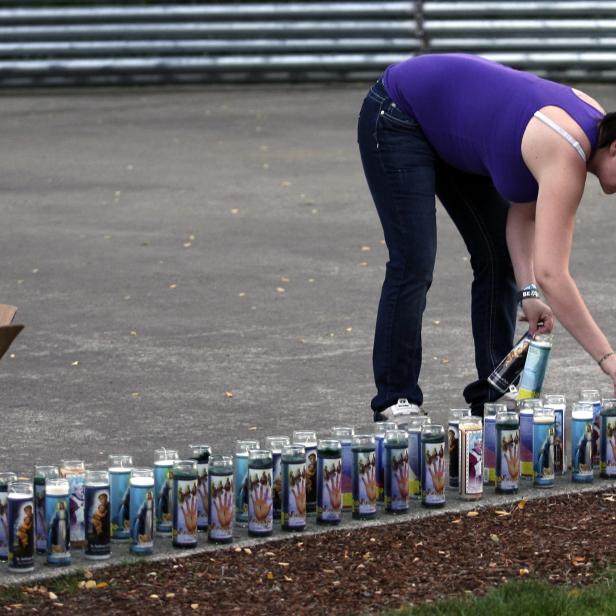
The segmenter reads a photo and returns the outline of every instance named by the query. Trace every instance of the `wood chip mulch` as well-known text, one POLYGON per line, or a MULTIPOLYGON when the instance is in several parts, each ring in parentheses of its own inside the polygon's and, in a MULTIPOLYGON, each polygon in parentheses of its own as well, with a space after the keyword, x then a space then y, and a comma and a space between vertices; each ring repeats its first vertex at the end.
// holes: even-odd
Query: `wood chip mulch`
POLYGON ((608 491, 519 502, 506 508, 488 508, 456 515, 446 514, 386 526, 351 530, 340 529, 326 534, 293 537, 248 548, 235 547, 182 559, 113 567, 94 572, 98 588, 60 591, 50 581, 49 588, 23 588, 18 603, 3 601, 0 611, 43 614, 90 613, 121 615, 153 613, 152 609, 167 614, 207 614, 276 615, 318 614, 339 615, 369 613, 453 595, 478 594, 509 579, 522 577, 548 580, 560 584, 586 584, 596 580, 610 565, 616 564, 616 493, 608 491))

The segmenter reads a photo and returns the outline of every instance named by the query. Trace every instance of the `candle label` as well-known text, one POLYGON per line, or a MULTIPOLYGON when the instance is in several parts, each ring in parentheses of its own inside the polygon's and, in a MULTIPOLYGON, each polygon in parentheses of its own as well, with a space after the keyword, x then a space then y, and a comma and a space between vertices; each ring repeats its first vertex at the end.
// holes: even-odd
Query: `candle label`
POLYGON ((84 510, 85 506, 85 474, 70 474, 66 476, 69 482, 69 501, 71 534, 71 540, 74 545, 83 545, 85 541, 85 514, 84 510))
POLYGON ((554 437, 555 431, 553 422, 545 423, 533 422, 533 452, 534 458, 533 471, 534 481, 535 485, 547 487, 554 485, 554 437))
MULTIPOLYGON (((421 497, 421 454, 420 431, 409 432, 409 477, 410 493, 411 497, 417 498, 421 497)), ((457 452, 456 454, 456 466, 457 464, 457 452)))
POLYGON ((337 522, 341 521, 342 517, 342 492, 341 488, 342 458, 323 458, 319 457, 318 463, 317 518, 324 521, 337 522))
POLYGON ((282 455, 281 452, 272 452, 273 466, 273 488, 272 492, 273 504, 273 515, 274 519, 280 519, 281 513, 282 480, 281 473, 281 459, 282 455))
POLYGON ((285 463, 283 466, 284 471, 283 475, 281 525, 291 528, 303 528, 306 524, 306 463, 285 463))
POLYGON ((565 408, 554 408, 555 420, 554 445, 554 470, 555 474, 563 474, 566 472, 565 441, 565 408))
POLYGON ((408 501, 409 495, 409 462, 408 447, 385 447, 385 474, 384 499, 386 510, 390 512, 404 512, 408 510, 409 505, 408 501))
POLYGON ((232 524, 234 516, 233 477, 231 474, 227 475, 212 475, 210 471, 209 482, 209 505, 208 509, 210 514, 209 525, 209 539, 216 541, 230 541, 232 538, 232 524))
POLYGON ((421 444, 422 456, 422 501, 428 505, 440 505, 445 503, 446 469, 444 455, 444 442, 424 442, 421 444))
POLYGON ((341 444, 342 448, 342 465, 341 484, 343 504, 343 510, 351 510, 353 498, 352 495, 352 479, 353 459, 352 446, 351 442, 346 442, 341 444))
POLYGON ((35 547, 37 552, 43 554, 47 551, 47 529, 45 509, 45 483, 34 483, 34 498, 35 520, 35 547))
POLYGON ((316 512, 317 490, 317 447, 306 447, 306 490, 307 512, 316 512))
POLYGON ((174 501, 173 522, 173 543, 179 545, 189 546, 197 544, 198 523, 198 504, 197 479, 176 479, 174 482, 174 501))
POLYGON ((8 548, 9 544, 8 539, 8 494, 6 490, 7 486, 3 486, 4 490, 0 492, 0 560, 7 561, 9 549, 8 548))
POLYGON ((520 458, 520 449, 519 429, 497 429, 496 456, 496 483, 497 491, 503 493, 517 493, 519 486, 520 458))
POLYGON ((245 524, 248 522, 248 504, 249 500, 248 471, 248 455, 244 456, 235 456, 235 515, 236 521, 245 524))
POLYGON ((593 462, 593 467, 599 467, 600 463, 600 448, 601 426, 601 417, 602 405, 601 401, 593 402, 593 435, 592 440, 593 462))
POLYGON ((110 485, 111 532, 113 539, 122 540, 130 539, 130 470, 117 472, 115 471, 109 471, 110 485))
POLYGON ((47 493, 45 503, 47 534, 47 563, 54 565, 67 565, 71 563, 70 543, 71 539, 70 532, 70 507, 68 495, 55 495, 47 493))
POLYGON ((494 485, 496 478, 496 419, 494 416, 484 417, 484 431, 483 462, 483 480, 486 485, 494 485))
POLYGON ((35 551, 34 540, 34 505, 32 496, 20 498, 8 498, 9 543, 9 567, 15 569, 31 569, 34 564, 34 555, 35 551))
POLYGON ((156 519, 155 492, 154 485, 138 485, 132 484, 130 494, 130 531, 131 543, 130 548, 131 552, 138 554, 151 554, 153 550, 156 519))
POLYGON ((272 469, 250 469, 249 476, 249 514, 248 527, 250 532, 258 534, 268 534, 272 532, 273 528, 273 514, 272 507, 273 503, 272 494, 272 469))
POLYGON ((593 420, 589 418, 588 420, 572 418, 571 426, 572 430, 572 477, 573 481, 589 482, 593 480, 592 448, 593 430, 593 420))
POLYGON ((173 515, 172 467, 172 465, 166 465, 154 464, 155 489, 156 505, 156 530, 161 533, 171 533, 172 529, 173 515))
POLYGON ((109 486, 105 486, 85 485, 85 492, 86 545, 85 553, 90 556, 107 557, 111 552, 110 536, 111 534, 110 511, 110 491, 109 486))
POLYGON ((484 474, 483 469, 483 432, 481 428, 478 429, 460 429, 460 451, 459 455, 462 473, 459 489, 461 495, 477 495, 483 493, 484 474))
POLYGON ((457 488, 459 484, 458 451, 459 443, 459 421, 449 422, 448 427, 448 442, 449 464, 449 486, 457 488))
POLYGON ((384 452, 384 434, 379 434, 375 435, 375 458, 376 462, 375 471, 377 487, 377 497, 379 502, 384 502, 384 483, 385 479, 384 452))
POLYGON ((378 489, 376 477, 376 451, 353 451, 354 470, 353 477, 353 504, 352 509, 354 514, 361 516, 365 515, 370 516, 376 514, 377 508, 378 489))
POLYGON ((519 418, 520 423, 519 427, 520 433, 520 450, 521 472, 521 476, 529 479, 533 477, 533 413, 520 413, 519 418))
POLYGON ((207 530, 209 524, 208 517, 208 463, 197 463, 197 498, 198 530, 207 530))
POLYGON ((602 416, 601 443, 601 459, 600 470, 603 477, 616 477, 616 416, 602 416))

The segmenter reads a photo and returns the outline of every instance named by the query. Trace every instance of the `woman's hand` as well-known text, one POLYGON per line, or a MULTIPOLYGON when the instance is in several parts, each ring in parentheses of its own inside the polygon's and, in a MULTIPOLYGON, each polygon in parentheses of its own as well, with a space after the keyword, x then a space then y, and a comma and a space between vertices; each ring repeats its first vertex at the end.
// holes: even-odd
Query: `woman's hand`
POLYGON ((522 308, 524 315, 520 320, 529 322, 529 330, 532 335, 539 334, 546 334, 552 331, 554 324, 554 317, 551 308, 546 304, 540 300, 535 298, 527 298, 522 301, 522 308))

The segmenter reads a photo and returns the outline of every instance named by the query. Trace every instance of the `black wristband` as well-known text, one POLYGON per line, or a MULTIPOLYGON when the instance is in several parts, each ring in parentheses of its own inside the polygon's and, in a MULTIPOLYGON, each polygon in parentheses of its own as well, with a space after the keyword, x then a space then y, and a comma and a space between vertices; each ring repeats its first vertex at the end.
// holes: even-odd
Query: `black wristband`
POLYGON ((528 284, 525 288, 518 292, 517 297, 518 303, 522 303, 523 299, 534 298, 539 299, 539 293, 537 287, 533 284, 528 284))

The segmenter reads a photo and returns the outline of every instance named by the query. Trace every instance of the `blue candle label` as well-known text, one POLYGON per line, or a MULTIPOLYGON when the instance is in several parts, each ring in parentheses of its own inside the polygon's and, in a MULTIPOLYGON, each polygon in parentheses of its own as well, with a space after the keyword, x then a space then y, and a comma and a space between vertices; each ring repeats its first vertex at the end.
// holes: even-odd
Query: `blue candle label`
POLYGON ((353 451, 355 472, 353 478, 353 512, 362 515, 371 515, 376 513, 377 507, 378 489, 376 475, 376 451, 353 451))
POLYGON ((340 521, 342 518, 342 494, 341 485, 342 463, 341 458, 318 458, 318 475, 319 479, 317 499, 317 515, 319 519, 327 521, 340 521))
POLYGON ((553 423, 534 423, 533 427, 534 477, 534 483, 539 486, 551 486, 554 482, 554 439, 555 431, 553 423))
POLYGON ((124 540, 129 539, 130 535, 130 470, 118 472, 114 471, 110 471, 109 475, 110 481, 110 492, 111 532, 114 539, 124 540))
POLYGON ((33 567, 34 563, 34 505, 32 496, 24 498, 8 498, 8 505, 9 535, 9 567, 16 569, 29 569, 33 567))
POLYGON ((409 484, 410 486, 409 473, 409 462, 408 447, 385 447, 385 505, 388 511, 392 512, 408 510, 409 484))
POLYGON ((384 483, 385 479, 384 446, 384 434, 377 434, 375 437, 375 452, 376 466, 375 468, 377 487, 378 502, 384 502, 384 483))
POLYGON ((300 528, 306 526, 306 467, 305 463, 290 463, 283 466, 286 470, 283 476, 283 504, 281 516, 281 523, 292 528, 300 528))
POLYGON ((248 471, 248 456, 235 456, 235 516, 237 521, 243 523, 248 523, 249 486, 248 471))
POLYGON ((616 417, 612 416, 602 416, 601 445, 601 474, 605 477, 612 477, 616 476, 616 417))
POLYGON ((155 494, 154 486, 131 485, 130 502, 131 500, 130 517, 131 541, 130 550, 137 554, 149 554, 153 552, 156 517, 155 494))
POLYGON ((110 533, 111 529, 110 516, 110 492, 108 486, 93 486, 85 485, 85 492, 86 541, 86 554, 93 556, 105 556, 111 553, 110 533))
POLYGON ((198 523, 198 530, 207 530, 209 524, 208 515, 208 463, 197 463, 197 501, 198 523))
POLYGON ((163 533, 171 533, 173 518, 173 497, 172 474, 172 466, 154 465, 155 488, 156 502, 156 530, 163 533))
POLYGON ((47 562, 54 565, 65 565, 70 564, 71 560, 70 545, 70 526, 69 499, 68 495, 62 496, 47 494, 45 507, 46 513, 47 537, 47 562))
POLYGON ((516 492, 519 487, 520 457, 520 448, 519 429, 506 429, 498 430, 497 434, 496 453, 496 486, 502 492, 516 492))
POLYGON ((175 492, 173 502, 174 502, 173 523, 173 543, 181 545, 196 545, 197 541, 198 525, 198 506, 197 479, 177 480, 174 480, 175 492))
POLYGON ((209 510, 210 514, 209 527, 209 538, 215 540, 224 541, 232 539, 232 526, 234 514, 234 504, 233 477, 231 474, 227 475, 212 475, 210 472, 209 483, 209 510))
POLYGON ((593 478, 592 450, 593 428, 593 419, 583 420, 572 418, 571 426, 572 430, 572 478, 577 481, 590 482, 593 478))
POLYGON ((424 442, 422 445, 422 501, 428 505, 445 504, 446 467, 444 456, 444 442, 436 443, 432 443, 424 442))
POLYGON ((248 527, 251 532, 262 534, 271 533, 273 529, 272 471, 269 469, 251 469, 249 475, 249 514, 248 527))
POLYGON ((47 531, 45 509, 45 484, 34 484, 35 527, 35 547, 37 552, 41 553, 45 553, 47 549, 47 531))

